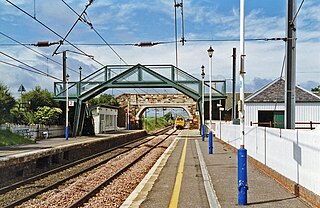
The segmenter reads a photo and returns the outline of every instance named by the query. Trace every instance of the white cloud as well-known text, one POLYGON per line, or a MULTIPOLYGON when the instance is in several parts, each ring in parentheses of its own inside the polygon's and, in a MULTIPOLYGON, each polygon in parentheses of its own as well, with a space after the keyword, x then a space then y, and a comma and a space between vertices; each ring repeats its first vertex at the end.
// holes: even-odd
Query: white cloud
MULTIPOLYGON (((162 21, 172 22, 173 14, 173 1, 159 0, 143 2, 137 0, 126 3, 114 3, 114 1, 96 1, 89 7, 88 14, 99 31, 107 31, 101 34, 108 40, 112 34, 124 42, 140 35, 133 29, 137 24, 143 25, 134 18, 137 13, 146 11, 161 13, 162 21), (109 21, 114 22, 112 26, 109 21)), ((320 23, 319 3, 306 1, 298 17, 297 68, 297 82, 301 84, 310 81, 320 83, 320 74, 311 72, 319 72, 320 60, 319 50, 320 46, 320 23)), ((205 65, 208 71, 208 62, 207 49, 211 43, 215 50, 214 59, 214 73, 213 78, 231 78, 232 48, 240 46, 238 42, 187 42, 183 48, 179 43, 179 67, 195 76, 199 75, 201 65, 205 65)), ((284 42, 280 41, 258 42, 246 42, 246 83, 256 85, 257 77, 267 80, 272 80, 280 76, 285 47, 284 42)), ((193 27, 203 24, 217 31, 209 38, 239 38, 239 10, 235 8, 229 12, 220 12, 216 9, 209 9, 198 5, 193 1, 185 1, 185 20, 191 22, 193 27)), ((174 43, 147 48, 143 48, 122 46, 113 48, 130 64, 175 64, 175 52, 174 43)), ((279 16, 268 16, 261 8, 250 11, 246 18, 246 38, 285 37, 285 17, 279 16)), ((65 6, 51 1, 38 5, 38 15, 55 28, 60 28, 63 35, 77 17, 65 6)), ((29 89, 37 85, 53 89, 53 80, 29 73, 0 64, 1 81, 9 85, 12 90, 20 83, 26 83, 29 89)), ((61 66, 48 62, 44 59, 39 57, 28 50, 19 48, 10 48, 5 51, 22 60, 42 70, 47 71, 61 78, 61 66)), ((86 53, 94 55, 96 59, 105 64, 123 64, 115 54, 106 46, 80 46, 86 53)), ((86 75, 91 72, 102 67, 86 57, 68 53, 68 66, 77 69, 81 65, 86 75)), ((90 34, 88 27, 77 27, 71 37, 75 40, 85 41, 97 36, 90 34)), ((206 34, 187 28, 186 38, 197 39, 207 38, 210 31, 206 34)), ((87 1, 72 1, 72 6, 80 12, 83 8, 87 1)), ((50 56, 55 47, 47 49, 40 50, 50 56)), ((7 16, 5 22, 14 21, 13 16, 7 16)), ((77 79, 78 74, 71 72, 72 79, 77 79)), ((53 57, 61 63, 61 55, 53 57)), ((20 13, 11 8, 9 12, 20 13)), ((62 49, 69 48, 64 45, 62 49)), ((155 39, 159 34, 154 34, 155 39)), ((165 40, 171 40, 171 36, 165 40)), ((44 40, 48 37, 46 33, 44 40)), ((159 31, 163 30, 159 26, 159 31)), ((3 56, 0 57, 4 61, 3 56)))

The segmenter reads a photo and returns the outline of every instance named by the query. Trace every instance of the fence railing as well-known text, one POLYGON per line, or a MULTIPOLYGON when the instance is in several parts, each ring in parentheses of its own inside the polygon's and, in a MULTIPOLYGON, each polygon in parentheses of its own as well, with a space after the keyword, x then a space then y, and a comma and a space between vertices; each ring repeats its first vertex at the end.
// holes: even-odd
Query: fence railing
MULTIPOLYGON (((295 129, 308 129, 312 130, 315 129, 315 125, 319 125, 320 123, 320 122, 316 122, 310 121, 308 122, 295 122, 296 125, 306 125, 304 126, 296 126, 295 129)), ((257 124, 259 126, 261 125, 272 128, 273 127, 278 124, 284 124, 284 122, 271 122, 273 121, 265 122, 254 122, 250 121, 250 126, 254 126, 252 125, 257 124)))
POLYGON ((7 129, 14 133, 17 133, 25 137, 27 137, 35 139, 40 139, 64 136, 65 132, 65 127, 56 125, 52 126, 47 126, 38 124, 32 125, 26 125, 6 124, 2 124, 1 126, 0 124, 0 129, 4 130, 7 129))

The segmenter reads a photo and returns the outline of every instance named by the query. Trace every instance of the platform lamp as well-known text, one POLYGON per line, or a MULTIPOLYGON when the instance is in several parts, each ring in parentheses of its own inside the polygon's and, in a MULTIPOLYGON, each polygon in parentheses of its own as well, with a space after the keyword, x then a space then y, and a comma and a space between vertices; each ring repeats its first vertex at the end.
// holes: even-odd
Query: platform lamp
POLYGON ((202 80, 202 109, 201 113, 202 121, 202 141, 206 140, 205 139, 205 126, 204 111, 204 100, 205 96, 203 95, 205 95, 204 88, 204 84, 205 72, 205 68, 202 64, 201 68, 202 74, 201 72, 202 80))
POLYGON ((79 81, 81 82, 82 76, 82 67, 80 65, 79 70, 79 79, 80 77, 79 81))
POLYGON ((214 50, 213 50, 211 46, 210 47, 207 51, 208 52, 210 69, 209 70, 209 79, 210 85, 209 102, 209 122, 210 120, 209 127, 209 154, 213 154, 213 141, 212 124, 212 59, 214 50))
POLYGON ((224 107, 223 109, 222 104, 218 103, 217 106, 219 110, 219 133, 220 131, 219 136, 220 140, 221 138, 221 114, 223 110, 224 112, 224 107))
POLYGON ((69 133, 68 128, 69 119, 68 118, 69 105, 68 94, 68 90, 69 86, 68 85, 69 80, 69 76, 67 73, 66 78, 66 121, 65 136, 66 140, 68 140, 69 133))

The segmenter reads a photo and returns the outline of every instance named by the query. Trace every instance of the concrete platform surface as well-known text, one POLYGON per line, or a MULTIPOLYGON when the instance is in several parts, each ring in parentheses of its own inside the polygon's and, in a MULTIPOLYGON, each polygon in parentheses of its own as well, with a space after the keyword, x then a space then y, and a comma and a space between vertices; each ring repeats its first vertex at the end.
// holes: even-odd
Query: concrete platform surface
MULTIPOLYGON (((127 200, 122 207, 139 207, 146 208, 177 207, 185 208, 190 207, 204 208, 209 207, 221 207, 225 208, 234 207, 238 207, 237 161, 237 155, 217 140, 214 141, 214 154, 208 155, 208 141, 202 141, 198 130, 183 130, 179 135, 171 146, 158 161, 154 167, 127 200), (209 178, 213 192, 218 201, 217 205, 208 202, 208 198, 204 183, 206 176, 203 176, 200 165, 199 154, 197 151, 197 144, 200 148, 209 178), (177 182, 182 175, 180 187, 176 188, 177 182), (177 205, 173 203, 175 197, 178 201, 177 205), (185 156, 183 151, 185 144, 186 148, 185 156), (178 168, 183 162, 183 167, 178 168)), ((244 207, 285 207, 296 208, 311 207, 299 198, 289 192, 274 180, 262 172, 252 165, 248 163, 248 183, 249 187, 248 194, 248 204, 244 207)))
POLYGON ((35 152, 48 149, 64 146, 74 145, 88 142, 96 140, 103 139, 111 138, 117 136, 135 132, 142 131, 142 130, 123 130, 119 131, 111 132, 104 134, 99 134, 95 136, 70 137, 66 141, 65 137, 51 138, 40 140, 33 144, 18 145, 14 146, 10 146, 0 147, 0 161, 3 160, 8 157, 17 157, 22 156, 28 154, 32 154, 35 152))

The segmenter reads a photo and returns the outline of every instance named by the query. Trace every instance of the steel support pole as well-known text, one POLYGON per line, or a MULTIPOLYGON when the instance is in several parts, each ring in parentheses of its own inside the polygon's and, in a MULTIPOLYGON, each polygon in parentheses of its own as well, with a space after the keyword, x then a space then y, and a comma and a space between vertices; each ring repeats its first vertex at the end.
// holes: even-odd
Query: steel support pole
POLYGON ((204 73, 205 68, 204 66, 200 67, 202 68, 202 75, 201 73, 202 77, 202 106, 201 113, 202 117, 201 115, 202 119, 202 141, 206 140, 205 139, 205 125, 204 110, 204 102, 205 96, 204 96, 205 94, 204 89, 204 85, 205 71, 204 73))
POLYGON ((209 62, 210 67, 209 74, 210 90, 209 95, 209 122, 210 120, 209 127, 209 145, 209 154, 213 154, 213 141, 212 124, 212 53, 211 56, 209 55, 209 62))
POLYGON ((240 62, 239 66, 240 68, 239 72, 240 76, 240 100, 238 108, 239 108, 240 126, 240 147, 238 150, 238 205, 247 205, 247 191, 248 187, 247 182, 247 151, 245 148, 245 116, 244 103, 245 81, 244 77, 245 73, 244 67, 245 49, 245 44, 244 40, 245 34, 245 0, 240 0, 240 62))
POLYGON ((296 12, 296 0, 288 0, 287 11, 287 34, 286 51, 286 55, 287 59, 286 64, 285 96, 286 114, 286 129, 295 129, 295 102, 296 98, 295 94, 296 78, 296 22, 294 19, 296 12))

